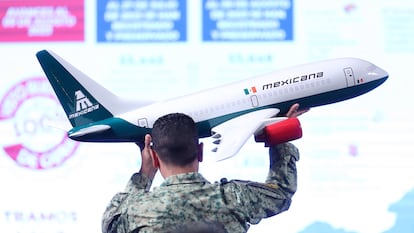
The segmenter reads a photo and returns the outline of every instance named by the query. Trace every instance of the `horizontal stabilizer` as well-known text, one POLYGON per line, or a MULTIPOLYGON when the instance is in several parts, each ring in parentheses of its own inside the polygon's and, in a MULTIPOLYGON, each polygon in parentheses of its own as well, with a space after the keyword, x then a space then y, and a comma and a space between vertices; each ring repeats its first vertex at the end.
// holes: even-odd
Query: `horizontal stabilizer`
POLYGON ((79 137, 81 137, 88 134, 97 133, 101 133, 103 132, 111 129, 111 127, 107 125, 94 125, 89 127, 83 128, 79 130, 69 134, 69 137, 73 139, 75 139, 79 137))

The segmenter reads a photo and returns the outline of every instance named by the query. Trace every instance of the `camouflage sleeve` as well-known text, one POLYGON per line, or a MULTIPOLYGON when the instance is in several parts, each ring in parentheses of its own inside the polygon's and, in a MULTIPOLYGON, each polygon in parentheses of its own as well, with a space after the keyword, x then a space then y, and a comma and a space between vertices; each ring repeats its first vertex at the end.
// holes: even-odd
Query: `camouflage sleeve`
POLYGON ((106 209, 103 215, 102 220, 102 232, 105 233, 120 232, 119 229, 123 227, 119 226, 122 222, 118 220, 119 216, 121 213, 122 206, 125 201, 128 197, 130 195, 136 194, 140 192, 145 192, 149 190, 153 181, 144 175, 139 173, 133 174, 126 187, 124 192, 117 193, 112 199, 106 209))
POLYGON ((134 174, 133 174, 126 187, 125 192, 128 193, 132 194, 133 193, 145 191, 149 191, 151 187, 152 183, 152 179, 149 178, 145 175, 140 173, 136 173, 134 174))
POLYGON ((236 208, 240 218, 244 218, 249 222, 256 225, 261 219, 273 216, 289 209, 291 202, 291 198, 296 191, 297 185, 296 161, 299 159, 299 153, 297 148, 293 145, 289 143, 285 143, 276 146, 269 149, 270 161, 270 169, 265 183, 246 181, 232 181, 225 185, 226 201, 236 208))
POLYGON ((285 191, 287 196, 293 196, 297 189, 297 174, 296 163, 299 159, 299 152, 297 148, 293 144, 289 143, 285 143, 283 144, 277 145, 269 148, 270 165, 270 169, 266 180, 266 184, 273 185, 285 191))

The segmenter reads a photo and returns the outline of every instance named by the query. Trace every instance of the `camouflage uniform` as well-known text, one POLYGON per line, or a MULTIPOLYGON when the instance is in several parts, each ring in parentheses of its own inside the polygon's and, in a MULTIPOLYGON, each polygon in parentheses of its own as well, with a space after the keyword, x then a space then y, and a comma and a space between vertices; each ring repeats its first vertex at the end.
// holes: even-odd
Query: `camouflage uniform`
POLYGON ((271 166, 265 183, 237 180, 228 181, 224 179, 219 183, 210 183, 199 173, 192 173, 180 174, 166 178, 160 186, 149 192, 152 181, 143 175, 139 173, 133 175, 126 188, 125 192, 116 194, 111 201, 103 215, 102 228, 104 233, 155 232, 167 232, 178 225, 188 222, 207 221, 222 223, 228 232, 246 232, 251 224, 256 224, 263 218, 271 217, 288 209, 291 203, 291 199, 297 188, 296 162, 299 158, 299 153, 296 147, 289 143, 285 143, 269 149, 271 166))

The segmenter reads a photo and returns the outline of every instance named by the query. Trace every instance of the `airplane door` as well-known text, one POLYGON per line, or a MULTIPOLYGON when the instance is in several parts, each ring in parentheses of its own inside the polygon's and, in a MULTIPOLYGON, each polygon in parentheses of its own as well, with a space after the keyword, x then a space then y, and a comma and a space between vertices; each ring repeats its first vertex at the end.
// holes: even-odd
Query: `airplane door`
POLYGON ((258 99, 256 95, 251 95, 250 100, 251 98, 252 107, 258 107, 259 105, 258 99))
POLYGON ((148 128, 148 123, 146 118, 141 118, 139 119, 138 120, 138 126, 141 127, 148 128))
POLYGON ((344 72, 346 79, 347 83, 347 87, 350 87, 355 85, 355 76, 354 76, 352 68, 348 67, 349 68, 344 68, 344 72))

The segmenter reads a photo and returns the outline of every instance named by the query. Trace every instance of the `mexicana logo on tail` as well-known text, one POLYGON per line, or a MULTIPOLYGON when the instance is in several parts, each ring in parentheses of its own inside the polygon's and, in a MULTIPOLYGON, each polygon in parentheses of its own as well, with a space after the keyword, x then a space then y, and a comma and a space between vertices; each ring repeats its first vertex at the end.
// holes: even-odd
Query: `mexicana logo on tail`
POLYGON ((70 119, 75 118, 94 111, 98 109, 99 109, 99 104, 92 104, 92 103, 85 95, 81 90, 77 90, 75 93, 75 106, 76 112, 72 113, 68 116, 69 118, 70 119))

